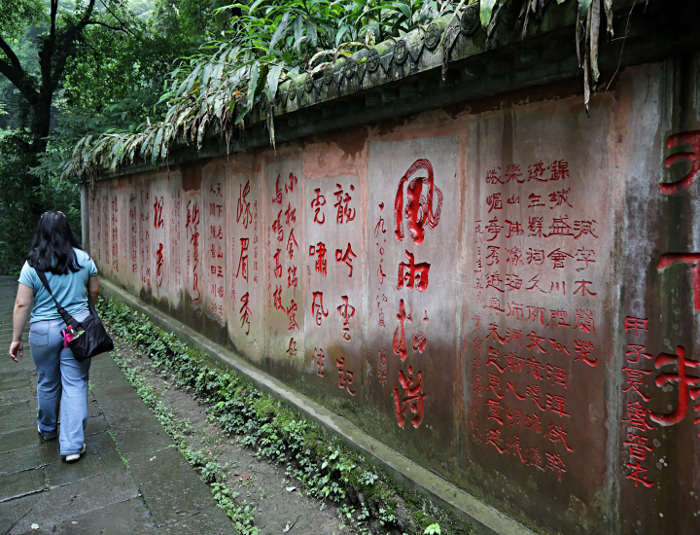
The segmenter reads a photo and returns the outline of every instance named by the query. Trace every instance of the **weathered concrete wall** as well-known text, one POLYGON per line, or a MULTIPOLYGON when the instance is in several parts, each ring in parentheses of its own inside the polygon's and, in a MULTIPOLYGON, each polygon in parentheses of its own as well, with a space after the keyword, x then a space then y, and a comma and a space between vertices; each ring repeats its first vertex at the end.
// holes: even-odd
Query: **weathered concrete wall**
POLYGON ((700 306, 700 237, 696 178, 700 135, 676 135, 700 129, 698 60, 643 65, 621 72, 612 88, 593 97, 588 118, 580 96, 564 85, 502 99, 472 103, 255 152, 99 183, 90 199, 90 253, 105 276, 345 417, 417 462, 542 533, 692 533, 700 530, 700 441, 692 404, 700 397, 698 317, 700 306), (669 188, 658 183, 680 180, 693 167, 689 178, 669 188), (692 155, 667 158, 679 149, 692 155))

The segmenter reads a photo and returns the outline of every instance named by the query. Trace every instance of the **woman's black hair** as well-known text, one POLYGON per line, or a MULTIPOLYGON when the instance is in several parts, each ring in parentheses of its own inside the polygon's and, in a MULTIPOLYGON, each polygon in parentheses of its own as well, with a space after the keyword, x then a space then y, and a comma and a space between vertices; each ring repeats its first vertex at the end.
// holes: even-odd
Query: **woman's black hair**
POLYGON ((27 261, 34 269, 61 275, 79 271, 83 267, 78 264, 77 256, 74 249, 81 249, 66 217, 62 212, 52 211, 42 215, 37 225, 37 229, 27 261))

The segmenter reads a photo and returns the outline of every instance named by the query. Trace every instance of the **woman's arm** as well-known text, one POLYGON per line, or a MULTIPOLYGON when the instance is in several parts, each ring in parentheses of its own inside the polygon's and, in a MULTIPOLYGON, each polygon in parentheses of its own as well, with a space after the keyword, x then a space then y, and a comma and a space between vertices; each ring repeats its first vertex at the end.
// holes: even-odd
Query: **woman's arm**
POLYGON ((18 363, 18 357, 23 357, 23 345, 21 339, 22 333, 24 329, 31 304, 33 295, 33 289, 19 282, 13 317, 13 338, 9 352, 12 359, 18 363))
POLYGON ((97 275, 93 275, 89 277, 88 286, 89 299, 90 299, 92 303, 96 306, 98 301, 99 293, 99 281, 97 275))

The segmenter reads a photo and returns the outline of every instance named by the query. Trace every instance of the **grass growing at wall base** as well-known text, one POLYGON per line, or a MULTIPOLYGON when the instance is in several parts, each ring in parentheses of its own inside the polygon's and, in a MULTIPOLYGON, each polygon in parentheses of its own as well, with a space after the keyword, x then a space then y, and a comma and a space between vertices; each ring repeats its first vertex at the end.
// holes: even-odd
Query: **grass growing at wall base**
MULTIPOLYGON (((242 436, 242 442, 273 462, 282 464, 286 469, 286 475, 302 483, 308 495, 338 504, 343 521, 366 533, 366 525, 374 525, 383 533, 391 532, 408 534, 439 533, 438 520, 445 534, 464 535, 471 533, 471 526, 459 527, 451 521, 448 513, 425 498, 398 485, 390 474, 351 450, 338 438, 275 399, 261 392, 248 380, 229 370, 222 370, 213 365, 207 355, 188 346, 173 333, 168 333, 157 327, 144 315, 140 315, 119 301, 101 299, 98 308, 103 321, 119 336, 135 345, 151 360, 156 368, 169 370, 178 387, 191 388, 200 400, 208 404, 209 419, 219 424, 226 433, 242 436), (404 515, 397 515, 397 506, 409 511, 404 515)), ((218 504, 234 522, 241 533, 254 535, 258 531, 253 525, 254 508, 235 503, 235 492, 216 482, 220 468, 197 452, 188 451, 182 436, 187 432, 167 408, 146 386, 143 377, 115 356, 129 381, 156 416, 191 464, 198 469, 203 480, 208 483, 218 504)))

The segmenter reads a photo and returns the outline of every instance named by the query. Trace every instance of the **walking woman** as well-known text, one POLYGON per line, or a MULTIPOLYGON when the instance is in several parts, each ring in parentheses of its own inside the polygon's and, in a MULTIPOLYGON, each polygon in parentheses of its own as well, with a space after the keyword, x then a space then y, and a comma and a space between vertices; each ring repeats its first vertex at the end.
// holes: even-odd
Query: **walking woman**
POLYGON ((52 298, 37 275, 36 270, 44 271, 52 292, 58 302, 79 322, 89 315, 88 298, 96 305, 99 293, 99 285, 96 266, 87 253, 81 250, 68 221, 62 212, 46 212, 39 221, 30 252, 21 271, 13 318, 13 338, 9 354, 16 363, 23 354, 23 344, 21 340, 32 298, 34 302, 30 322, 29 341, 31 353, 37 372, 38 432, 46 440, 52 440, 59 436, 58 419, 60 409, 60 455, 67 462, 76 462, 85 451, 84 430, 88 420, 87 399, 90 358, 81 363, 75 359, 61 332, 66 326, 59 314, 52 298))

